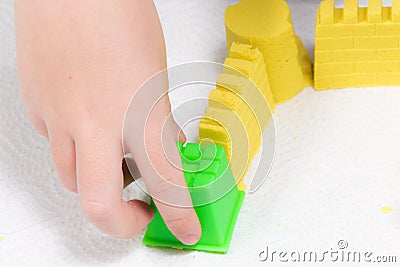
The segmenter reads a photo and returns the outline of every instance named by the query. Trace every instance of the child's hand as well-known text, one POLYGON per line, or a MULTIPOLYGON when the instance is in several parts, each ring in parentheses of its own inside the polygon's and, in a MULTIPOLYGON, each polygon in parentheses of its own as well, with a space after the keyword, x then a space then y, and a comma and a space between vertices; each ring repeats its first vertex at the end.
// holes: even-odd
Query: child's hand
MULTIPOLYGON (((53 158, 63 185, 70 191, 78 192, 82 210, 89 220, 105 233, 122 238, 129 238, 146 226, 153 216, 153 212, 149 204, 136 200, 126 202, 122 200, 123 179, 121 164, 123 155, 122 142, 122 131, 124 115, 133 93, 146 79, 166 67, 164 40, 156 11, 152 1, 132 0, 110 1, 84 0, 54 1, 50 0, 30 1, 15 0, 19 79, 27 110, 36 129, 50 141, 53 158)), ((201 228, 194 209, 172 207, 157 201, 157 205, 171 231, 185 244, 195 244, 201 235, 201 228)), ((151 193, 157 196, 164 192, 174 193, 174 189, 167 190, 160 177, 148 175, 156 172, 149 169, 151 165, 145 155, 138 155, 138 166, 151 193)), ((155 142, 148 156, 163 167, 163 172, 170 175, 169 180, 178 185, 185 185, 183 173, 167 163, 161 152, 161 143, 155 142)), ((158 129, 162 120, 168 115, 169 105, 164 109, 160 109, 157 119, 148 126, 158 129)), ((179 157, 174 140, 169 138, 167 146, 175 148, 174 157, 179 157)), ((178 196, 185 202, 191 202, 188 190, 178 196)), ((173 123, 166 127, 172 131, 178 127, 173 123)), ((143 131, 143 125, 137 125, 137 131, 143 131)))

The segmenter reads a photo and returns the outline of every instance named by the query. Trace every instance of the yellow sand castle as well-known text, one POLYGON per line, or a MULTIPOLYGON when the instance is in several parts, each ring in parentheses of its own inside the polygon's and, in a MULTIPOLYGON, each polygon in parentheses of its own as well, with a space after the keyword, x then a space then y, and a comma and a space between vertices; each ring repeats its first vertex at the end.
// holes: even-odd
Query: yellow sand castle
POLYGON ((294 32, 290 11, 287 3, 283 0, 242 0, 238 4, 228 7, 225 14, 225 19, 227 39, 227 48, 229 49, 232 43, 237 42, 249 44, 259 49, 263 54, 274 98, 277 103, 283 102, 298 94, 302 89, 310 85, 312 81, 311 66, 311 62, 306 50, 301 41, 294 32))
MULTIPOLYGON (((225 18, 229 56, 226 60, 224 72, 218 77, 217 86, 209 95, 209 105, 201 121, 199 131, 199 142, 210 139, 225 148, 235 178, 239 183, 239 188, 244 189, 243 179, 249 166, 260 146, 262 132, 271 118, 275 104, 289 99, 311 83, 311 62, 300 39, 295 35, 288 6, 284 0, 242 0, 237 4, 227 8, 225 18), (254 97, 256 90, 261 90, 263 97, 254 97), (271 110, 266 111, 268 104, 271 110)), ((314 86, 317 90, 333 88, 381 85, 400 85, 400 0, 393 0, 393 7, 382 7, 382 0, 369 0, 369 7, 359 7, 357 0, 345 0, 345 8, 336 8, 333 0, 326 0, 321 3, 317 16, 314 79, 314 86)))
POLYGON ((225 20, 229 56, 225 62, 224 72, 218 77, 216 89, 209 94, 209 105, 200 123, 199 132, 199 142, 209 139, 225 148, 233 174, 238 183, 239 189, 245 189, 243 179, 252 160, 259 149, 261 142, 262 132, 272 118, 272 112, 275 107, 275 102, 284 102, 299 93, 302 89, 311 84, 311 61, 300 39, 295 35, 289 8, 284 0, 243 0, 237 4, 226 9, 225 20))
POLYGON ((400 68, 399 64, 400 54, 400 0, 393 0, 393 7, 382 7, 382 0, 368 0, 368 7, 359 7, 357 0, 345 0, 344 8, 335 8, 334 0, 326 0, 321 3, 318 13, 316 23, 314 88, 318 90, 336 88, 369 86, 400 85, 400 68))
POLYGON ((211 92, 209 96, 209 105, 200 123, 199 132, 199 143, 208 139, 213 140, 216 144, 224 147, 234 176, 238 184, 239 189, 244 190, 245 187, 242 181, 251 162, 260 147, 262 132, 272 117, 272 110, 275 105, 270 87, 265 65, 262 53, 258 49, 254 49, 249 45, 233 43, 231 47, 229 56, 225 62, 224 72, 218 76, 216 89, 211 92))

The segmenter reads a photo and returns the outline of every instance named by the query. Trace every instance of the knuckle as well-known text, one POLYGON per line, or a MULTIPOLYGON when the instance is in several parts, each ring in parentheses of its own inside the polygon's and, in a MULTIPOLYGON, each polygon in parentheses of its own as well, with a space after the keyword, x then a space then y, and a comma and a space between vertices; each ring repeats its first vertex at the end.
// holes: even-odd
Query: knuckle
POLYGON ((172 194, 175 189, 176 185, 175 178, 162 178, 161 176, 159 183, 158 181, 155 187, 156 188, 154 193, 159 197, 167 195, 172 194))
POLYGON ((168 225, 168 227, 173 229, 175 234, 184 233, 187 226, 188 225, 186 219, 182 217, 178 217, 176 218, 169 218, 165 220, 166 225, 168 225))
POLYGON ((81 201, 81 207, 82 211, 84 214, 90 221, 95 222, 99 222, 107 220, 110 217, 112 213, 112 209, 110 205, 106 202, 95 200, 88 200, 90 199, 81 201))
POLYGON ((99 128, 94 122, 86 121, 84 119, 84 122, 81 122, 79 125, 78 133, 81 137, 85 138, 89 138, 91 139, 99 134, 100 129, 99 128))

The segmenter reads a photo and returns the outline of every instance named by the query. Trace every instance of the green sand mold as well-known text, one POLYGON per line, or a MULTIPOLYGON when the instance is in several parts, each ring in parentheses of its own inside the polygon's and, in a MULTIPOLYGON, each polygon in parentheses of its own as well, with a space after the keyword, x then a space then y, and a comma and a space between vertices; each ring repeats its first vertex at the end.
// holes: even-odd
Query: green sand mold
POLYGON ((148 246, 165 247, 196 250, 219 253, 226 253, 228 250, 238 215, 245 195, 245 191, 238 190, 234 179, 223 147, 209 144, 202 148, 200 144, 188 143, 184 146, 179 141, 177 144, 180 152, 184 174, 192 199, 193 205, 202 227, 202 235, 198 243, 191 245, 186 245, 182 243, 170 232, 157 209, 153 201, 150 202, 155 212, 155 216, 148 226, 145 235, 143 239, 143 243, 148 246))

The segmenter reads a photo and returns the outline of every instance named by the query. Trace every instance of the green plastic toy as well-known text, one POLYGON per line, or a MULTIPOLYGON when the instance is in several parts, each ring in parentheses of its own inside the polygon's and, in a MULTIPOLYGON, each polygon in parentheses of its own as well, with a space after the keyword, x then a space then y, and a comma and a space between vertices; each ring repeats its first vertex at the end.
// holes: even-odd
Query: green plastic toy
POLYGON ((223 147, 209 144, 202 148, 200 144, 188 143, 184 146, 180 143, 177 143, 180 153, 185 177, 192 199, 193 205, 198 216, 202 227, 202 235, 198 243, 194 245, 186 245, 180 242, 170 231, 165 224, 153 201, 150 202, 155 212, 154 218, 149 224, 143 240, 143 243, 149 246, 157 246, 190 249, 221 253, 226 253, 228 250, 237 218, 244 198, 245 192, 238 189, 236 185, 226 157, 225 151, 223 147))

